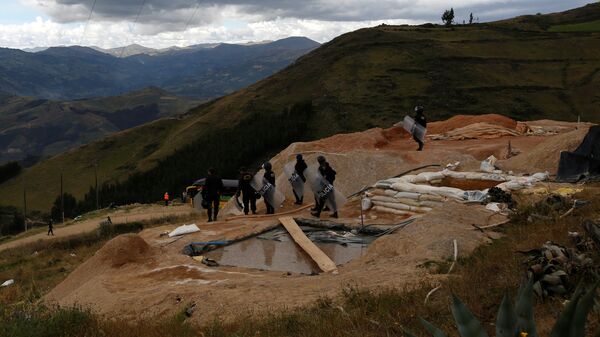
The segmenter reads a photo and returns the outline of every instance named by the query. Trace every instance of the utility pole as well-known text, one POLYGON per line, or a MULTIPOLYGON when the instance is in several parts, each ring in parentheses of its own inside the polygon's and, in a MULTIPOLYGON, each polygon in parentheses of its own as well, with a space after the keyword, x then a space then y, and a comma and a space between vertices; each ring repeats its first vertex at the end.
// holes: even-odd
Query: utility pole
POLYGON ((99 201, 98 182, 98 178, 97 173, 98 161, 96 160, 94 164, 95 171, 94 169, 95 177, 95 196, 96 210, 100 209, 99 208, 99 201))
POLYGON ((24 215, 23 213, 24 219, 24 225, 25 233, 27 230, 27 200, 26 193, 26 189, 24 186, 23 190, 23 194, 24 210, 24 215))
POLYGON ((64 212, 64 202, 63 183, 63 175, 61 172, 60 179, 60 189, 61 207, 61 211, 62 223, 64 223, 64 217, 65 219, 64 212))

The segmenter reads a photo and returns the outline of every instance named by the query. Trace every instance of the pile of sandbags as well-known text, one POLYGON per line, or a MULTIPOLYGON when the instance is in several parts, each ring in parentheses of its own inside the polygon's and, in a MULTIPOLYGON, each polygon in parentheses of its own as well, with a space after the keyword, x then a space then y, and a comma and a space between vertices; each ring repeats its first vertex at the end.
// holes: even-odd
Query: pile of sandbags
POLYGON ((444 178, 449 177, 456 179, 491 181, 498 182, 497 187, 507 191, 512 191, 530 187, 536 183, 548 179, 548 173, 537 173, 531 176, 522 177, 506 174, 498 171, 490 172, 460 172, 446 169, 438 172, 423 172, 416 175, 410 175, 378 181, 367 195, 368 201, 363 203, 363 211, 371 208, 376 211, 402 215, 412 215, 428 212, 448 200, 467 201, 475 201, 479 202, 486 198, 487 190, 481 191, 466 191, 458 188, 429 185, 441 183, 444 178))

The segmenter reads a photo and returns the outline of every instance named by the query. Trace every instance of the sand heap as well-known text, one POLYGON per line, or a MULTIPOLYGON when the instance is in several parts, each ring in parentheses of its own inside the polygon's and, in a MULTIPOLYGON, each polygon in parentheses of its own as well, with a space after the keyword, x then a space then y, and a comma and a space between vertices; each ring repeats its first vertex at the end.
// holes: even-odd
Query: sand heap
MULTIPOLYGON (((88 260, 70 274, 68 278, 51 291, 45 298, 50 301, 57 301, 69 295, 77 294, 78 289, 82 288, 89 283, 93 284, 99 282, 99 276, 112 270, 118 269, 130 264, 146 264, 154 262, 154 250, 146 242, 146 241, 136 234, 123 234, 109 241, 88 260)), ((83 297, 80 302, 85 301, 83 297)))
MULTIPOLYGON (((367 250, 364 256, 339 267, 339 275, 322 274, 313 276, 223 266, 210 268, 180 253, 189 242, 234 240, 278 225, 277 216, 234 217, 229 221, 203 223, 204 215, 196 221, 201 230, 174 242, 158 235, 165 230, 172 230, 180 224, 144 230, 140 235, 125 235, 112 240, 45 297, 46 300, 64 305, 87 304, 106 316, 136 319, 145 315, 167 316, 182 312, 189 303, 197 303, 202 310, 191 318, 195 322, 223 317, 228 318, 256 310, 275 310, 309 303, 321 296, 334 296, 346 283, 368 288, 392 286, 403 287, 434 280, 443 276, 430 274, 423 266, 429 261, 448 260, 453 254, 453 244, 456 239, 459 255, 465 256, 495 234, 476 231, 472 225, 483 226, 499 223, 506 219, 503 215, 486 210, 485 206, 466 204, 449 200, 440 205, 438 200, 423 200, 419 197, 417 207, 436 206, 409 225, 394 233, 377 239, 367 250)), ((316 165, 316 156, 324 155, 338 173, 335 186, 346 196, 382 180, 413 170, 416 178, 424 165, 461 162, 456 171, 478 171, 482 160, 492 155, 500 159, 496 164, 506 172, 513 170, 515 175, 546 171, 555 173, 560 151, 573 151, 587 134, 587 126, 547 121, 529 122, 531 130, 555 130, 550 133, 511 132, 494 138, 427 140, 424 152, 416 152, 417 145, 402 128, 373 129, 362 132, 338 135, 313 142, 295 143, 270 160, 277 175, 277 187, 284 192, 288 201, 282 211, 294 209, 293 217, 310 218, 309 209, 300 210, 290 202, 293 198, 289 182, 283 173, 285 165, 293 162, 296 153, 303 153, 309 165, 316 165), (509 140, 519 154, 507 159, 505 154, 509 140)), ((496 115, 458 116, 447 121, 431 123, 429 131, 440 135, 471 125, 475 130, 478 122, 515 131, 518 125, 514 120, 496 115)), ((340 222, 359 227, 360 200, 350 200, 340 211, 340 222)), ((406 216, 382 213, 366 220, 384 224, 396 224, 406 216)), ((271 251, 265 261, 282 252, 271 251)), ((438 167, 428 167, 426 171, 441 171, 438 167)), ((307 190, 306 201, 313 200, 307 190)), ((441 182, 454 176, 444 175, 441 182)))
MULTIPOLYGON (((284 167, 295 161, 296 154, 302 153, 309 165, 316 165, 316 157, 323 154, 338 173, 335 184, 337 189, 345 195, 350 195, 380 180, 392 177, 419 167, 460 162, 460 171, 477 171, 482 160, 492 155, 499 159, 496 165, 506 172, 513 171, 517 174, 526 174, 540 172, 556 173, 561 151, 573 151, 585 136, 590 125, 545 120, 522 123, 501 115, 492 114, 475 116, 456 116, 444 121, 428 123, 428 135, 438 135, 438 139, 427 139, 424 152, 416 152, 417 145, 408 133, 399 125, 388 129, 376 128, 354 133, 341 134, 311 142, 300 142, 294 143, 270 160, 277 175, 277 186, 286 196, 287 200, 294 200, 291 188, 284 173, 284 167), (538 130, 533 133, 527 130, 538 130)), ((224 214, 240 214, 232 205, 228 205, 224 214)), ((307 190, 307 201, 312 198, 307 190)), ((429 171, 437 169, 429 167, 429 171)))

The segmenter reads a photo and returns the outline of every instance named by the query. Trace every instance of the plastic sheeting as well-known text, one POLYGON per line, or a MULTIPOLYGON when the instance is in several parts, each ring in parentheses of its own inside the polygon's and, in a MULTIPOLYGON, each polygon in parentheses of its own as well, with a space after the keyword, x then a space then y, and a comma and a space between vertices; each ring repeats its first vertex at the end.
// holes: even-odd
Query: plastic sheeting
POLYGON ((295 170, 295 164, 296 163, 292 162, 285 165, 284 170, 285 173, 294 191, 297 196, 302 197, 304 196, 304 187, 305 183, 295 170))
POLYGON ((270 183, 263 177, 262 172, 258 172, 254 177, 250 184, 264 199, 270 205, 276 209, 280 207, 283 203, 285 201, 285 197, 283 193, 277 189, 274 185, 270 183))
POLYGON ((1 284, 0 287, 4 287, 9 286, 13 284, 14 284, 14 279, 10 279, 6 281, 1 284))
POLYGON ((574 152, 561 152, 557 176, 557 181, 562 182, 576 182, 582 180, 600 180, 600 125, 591 126, 583 141, 574 152))
POLYGON ((196 224, 191 224, 189 225, 183 225, 170 232, 168 235, 170 237, 178 236, 192 233, 200 231, 196 224))
POLYGON ((346 198, 331 184, 318 172, 318 167, 313 166, 306 169, 305 174, 306 179, 308 184, 313 192, 316 198, 321 200, 325 200, 326 206, 330 208, 333 212, 337 212, 346 202, 346 198))

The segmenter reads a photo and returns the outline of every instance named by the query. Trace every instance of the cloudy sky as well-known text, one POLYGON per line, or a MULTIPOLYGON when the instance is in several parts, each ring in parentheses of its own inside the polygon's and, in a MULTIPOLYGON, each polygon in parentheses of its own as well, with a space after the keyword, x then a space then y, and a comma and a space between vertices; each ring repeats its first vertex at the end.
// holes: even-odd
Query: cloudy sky
POLYGON ((175 45, 182 46, 208 42, 241 42, 271 40, 292 36, 306 36, 320 42, 325 42, 343 33, 362 27, 385 23, 390 24, 440 22, 439 18, 444 9, 451 7, 455 9, 457 20, 461 22, 472 12, 481 22, 511 17, 522 14, 549 13, 581 6, 593 1, 589 0, 404 0, 172 0, 0 0, 0 46, 12 48, 65 45, 94 45, 107 48, 135 43, 150 47, 159 48, 175 45))

